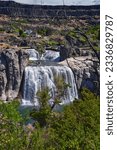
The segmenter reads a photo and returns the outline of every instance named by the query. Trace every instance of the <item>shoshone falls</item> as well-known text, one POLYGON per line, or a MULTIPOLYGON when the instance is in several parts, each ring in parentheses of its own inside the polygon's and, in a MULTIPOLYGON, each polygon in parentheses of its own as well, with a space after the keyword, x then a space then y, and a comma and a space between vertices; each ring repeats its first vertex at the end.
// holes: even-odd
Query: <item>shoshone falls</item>
POLYGON ((24 79, 23 91, 22 106, 31 106, 38 105, 38 102, 36 94, 37 92, 42 90, 44 88, 48 87, 48 88, 50 92, 51 99, 49 101, 50 103, 54 101, 55 94, 57 90, 55 82, 55 77, 59 77, 63 78, 65 83, 71 86, 66 87, 65 94, 61 99, 61 105, 65 104, 69 104, 71 102, 76 98, 78 98, 78 94, 76 85, 74 75, 72 71, 69 67, 60 65, 57 65, 57 63, 60 59, 60 57, 59 52, 49 51, 47 51, 41 56, 40 57, 37 51, 33 49, 29 49, 29 60, 36 62, 40 62, 39 63, 38 65, 30 65, 25 68, 24 79))

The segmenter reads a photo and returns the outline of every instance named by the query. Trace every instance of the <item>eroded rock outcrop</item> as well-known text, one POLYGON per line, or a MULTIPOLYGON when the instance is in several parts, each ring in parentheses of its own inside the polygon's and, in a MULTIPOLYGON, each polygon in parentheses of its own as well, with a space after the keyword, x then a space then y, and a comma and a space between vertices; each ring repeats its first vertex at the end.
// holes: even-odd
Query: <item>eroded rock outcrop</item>
POLYGON ((79 91, 84 87, 85 87, 98 94, 99 94, 99 63, 97 59, 98 58, 93 58, 90 56, 80 56, 82 57, 69 58, 65 60, 62 62, 60 62, 60 64, 69 66, 72 70, 75 76, 77 87, 79 91))
MULTIPOLYGON (((61 45, 60 50, 61 61, 63 61, 68 58, 73 57, 83 57, 81 56, 85 57, 89 56, 87 57, 91 56, 89 57, 93 56, 91 57, 96 57, 96 53, 95 55, 94 51, 92 51, 90 47, 84 47, 80 48, 77 46, 75 46, 71 48, 72 47, 67 47, 67 48, 63 46, 62 47, 61 45)), ((97 51, 98 57, 100 54, 101 53, 97 51)))
POLYGON ((0 99, 4 100, 8 100, 16 98, 18 96, 20 87, 21 86, 21 82, 23 74, 23 71, 28 62, 28 54, 26 50, 20 50, 16 48, 12 48, 10 49, 0 49, 0 99))

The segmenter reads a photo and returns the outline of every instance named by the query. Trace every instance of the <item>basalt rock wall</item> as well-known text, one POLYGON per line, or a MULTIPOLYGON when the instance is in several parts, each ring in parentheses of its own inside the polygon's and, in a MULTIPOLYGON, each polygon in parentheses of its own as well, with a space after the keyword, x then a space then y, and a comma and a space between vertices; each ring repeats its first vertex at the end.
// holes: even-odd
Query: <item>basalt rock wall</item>
POLYGON ((10 49, 0 49, 0 99, 4 100, 8 100, 16 98, 18 96, 21 84, 22 76, 23 78, 23 73, 24 69, 28 62, 28 53, 24 50, 17 50, 12 48, 10 49))
POLYGON ((61 18, 62 17, 74 17, 91 16, 100 15, 100 7, 99 5, 87 6, 52 6, 42 5, 44 6, 38 5, 31 5, 21 4, 11 1, 12 2, 6 1, 0 1, 0 14, 3 14, 14 17, 14 16, 17 17, 56 17, 56 16, 61 18))

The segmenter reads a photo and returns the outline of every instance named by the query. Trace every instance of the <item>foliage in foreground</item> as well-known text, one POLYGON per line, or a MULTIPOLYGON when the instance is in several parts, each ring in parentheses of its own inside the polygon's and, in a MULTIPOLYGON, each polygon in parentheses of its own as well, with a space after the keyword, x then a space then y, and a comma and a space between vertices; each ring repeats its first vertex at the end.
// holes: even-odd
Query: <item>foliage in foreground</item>
POLYGON ((100 113, 99 108, 99 97, 96 96, 92 93, 86 89, 84 89, 81 94, 82 96, 82 100, 77 100, 73 103, 64 107, 62 112, 52 112, 54 111, 49 112, 49 116, 46 116, 46 122, 40 126, 40 121, 35 122, 35 123, 34 127, 27 126, 24 124, 24 120, 21 116, 17 109, 17 107, 16 102, 12 102, 7 104, 0 103, 0 149, 5 150, 60 150, 99 150, 99 127, 100 121, 99 123, 100 118, 99 113, 100 113))

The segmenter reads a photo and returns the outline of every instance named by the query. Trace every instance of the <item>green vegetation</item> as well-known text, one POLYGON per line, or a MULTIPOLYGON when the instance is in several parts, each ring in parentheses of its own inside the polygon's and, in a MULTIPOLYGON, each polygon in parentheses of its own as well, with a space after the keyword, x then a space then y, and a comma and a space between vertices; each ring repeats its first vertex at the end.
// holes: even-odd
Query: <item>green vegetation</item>
POLYGON ((23 33, 25 32, 21 29, 19 29, 19 35, 20 37, 24 37, 25 38, 26 37, 26 33, 23 33))
POLYGON ((19 122, 23 119, 22 118, 19 112, 17 111, 19 106, 19 102, 16 100, 12 101, 14 102, 4 103, 2 102, 4 101, 0 101, 0 113, 4 115, 4 117, 10 118, 8 119, 14 122, 19 122))
POLYGON ((48 103, 51 98, 49 92, 50 92, 48 88, 45 88, 41 90, 43 91, 38 91, 37 94, 39 104, 40 108, 39 110, 37 109, 33 109, 33 111, 31 113, 31 117, 36 120, 37 120, 41 127, 43 127, 47 126, 48 122, 49 117, 50 118, 53 111, 54 107, 60 103, 62 101, 60 100, 61 98, 64 94, 65 89, 68 87, 66 83, 64 81, 62 77, 55 76, 54 79, 56 85, 56 89, 57 88, 55 93, 54 102, 50 105, 48 104, 50 103, 48 103))
POLYGON ((98 25, 94 25, 96 26, 90 26, 88 30, 86 32, 87 35, 93 37, 94 40, 100 40, 100 26, 98 25))
POLYGON ((46 45, 47 46, 48 46, 54 49, 55 49, 58 47, 56 46, 65 45, 65 42, 59 39, 56 39, 48 37, 49 38, 45 40, 41 39, 38 43, 35 43, 37 51, 41 54, 44 53, 46 45))
POLYGON ((67 35, 71 37, 72 38, 78 38, 78 34, 74 31, 76 30, 71 30, 73 31, 69 31, 67 35))
POLYGON ((19 105, 20 104, 16 101, 10 102, 11 103, 6 103, 6 104, 1 101, 0 102, 0 149, 4 150, 10 149, 8 150, 19 149, 21 147, 23 147, 23 145, 26 141, 26 135, 23 131, 23 126, 20 124, 23 123, 23 119, 17 109, 18 109, 19 105), (23 133, 23 137, 22 135, 23 133))
POLYGON ((44 127, 47 123, 47 118, 50 117, 51 109, 51 108, 48 104, 48 100, 50 99, 49 90, 47 87, 46 89, 44 89, 40 92, 37 93, 37 95, 39 99, 39 103, 40 109, 39 110, 35 109, 33 109, 33 111, 31 113, 31 117, 38 121, 41 127, 44 127))
POLYGON ((52 33, 52 29, 48 27, 44 26, 45 27, 39 27, 37 31, 38 34, 42 36, 50 36, 52 33))
POLYGON ((12 24, 10 28, 9 33, 13 33, 18 35, 23 38, 27 36, 26 33, 25 34, 23 30, 20 26, 19 28, 20 25, 19 24, 15 22, 15 23, 12 24))
POLYGON ((28 20, 26 19, 19 19, 17 20, 16 21, 16 22, 22 24, 22 23, 27 24, 28 22, 28 20))
POLYGON ((43 54, 45 51, 45 43, 41 42, 41 43, 36 45, 37 51, 41 54, 43 54))
POLYGON ((83 44, 86 44, 87 42, 85 37, 77 32, 77 30, 72 30, 70 31, 65 35, 69 37, 70 37, 70 38, 75 40, 83 44))
POLYGON ((70 30, 70 31, 63 33, 66 35, 63 35, 67 37, 65 38, 71 43, 75 45, 76 43, 80 46, 82 47, 83 46, 89 46, 88 40, 90 41, 95 49, 95 50, 99 51, 100 49, 99 45, 100 35, 100 26, 98 25, 94 25, 96 26, 91 26, 83 30, 83 29, 75 28, 74 30, 70 30))
POLYGON ((60 44, 56 41, 54 40, 53 40, 49 40, 47 44, 49 45, 47 46, 56 46, 60 44))
MULTIPOLYGON (((50 97, 48 93, 50 90, 46 89, 37 95, 42 99, 40 102, 40 111, 38 111, 38 116, 33 115, 33 111, 30 116, 38 122, 35 122, 34 127, 29 126, 25 125, 25 120, 18 111, 18 102, 12 102, 5 104, 2 102, 0 102, 0 149, 5 150, 33 150, 31 149, 38 150, 99 150, 99 138, 100 118, 99 113, 100 115, 99 97, 96 96, 87 89, 82 90, 81 95, 81 100, 76 100, 72 103, 70 105, 64 106, 62 112, 52 111, 47 102, 50 97)), ((61 84, 57 84, 61 87, 61 84)))
POLYGON ((6 30, 4 28, 0 27, 0 32, 4 32, 6 30))
POLYGON ((100 37, 100 26, 98 25, 94 25, 96 26, 90 26, 86 32, 86 34, 89 38, 95 49, 95 50, 99 51, 100 49, 99 43, 100 37))
MULTIPOLYGON (((57 89, 55 93, 54 101, 50 106, 48 102, 50 98, 49 92, 50 92, 48 88, 44 88, 42 91, 37 93, 39 101, 40 108, 35 108, 29 112, 24 113, 26 114, 21 115, 19 111, 19 105, 20 105, 18 101, 13 101, 8 103, 4 103, 0 100, 0 150, 99 150, 100 140, 100 134, 99 130, 100 126, 100 106, 99 97, 92 93, 86 89, 81 90, 81 100, 76 100, 70 104, 62 107, 59 111, 55 111, 55 107, 60 105, 61 101, 61 97, 63 97, 66 91, 66 88, 70 88, 70 85, 66 84, 63 79, 55 76, 54 80, 56 84, 57 89), (32 120, 35 122, 32 124, 26 124, 32 120)), ((77 32, 78 27, 87 36, 92 43, 94 47, 97 51, 99 50, 100 30, 100 25, 90 25, 90 24, 82 26, 80 25, 76 28, 78 23, 77 20, 74 20, 74 24, 72 19, 68 20, 64 19, 58 20, 56 17, 55 20, 48 19, 44 19, 36 20, 18 19, 12 21, 8 23, 7 28, 5 26, 5 31, 13 34, 20 39, 24 38, 28 35, 23 32, 30 28, 34 33, 33 37, 29 35, 26 42, 31 44, 37 47, 39 53, 43 53, 46 46, 51 46, 49 47, 55 48, 59 45, 65 45, 66 48, 70 45, 73 48, 76 46, 81 47, 89 46, 85 37, 77 32), (42 36, 36 37, 36 33, 42 36), (69 45, 66 45, 68 44, 67 40, 69 40, 69 45), (68 37, 68 39, 65 38, 68 37)), ((13 40, 14 45, 15 41, 12 37, 5 41, 9 42, 13 40)), ((0 32, 4 32, 4 28, 1 25, 0 32)), ((33 63, 29 60, 29 64, 33 63)), ((6 34, 6 39, 8 36, 6 34)))
POLYGON ((24 18, 21 18, 15 19, 13 17, 11 21, 14 22, 21 24, 24 23, 24 24, 28 23, 28 19, 24 18))
POLYGON ((9 29, 9 33, 19 33, 19 24, 18 26, 16 22, 14 22, 10 25, 9 29))

